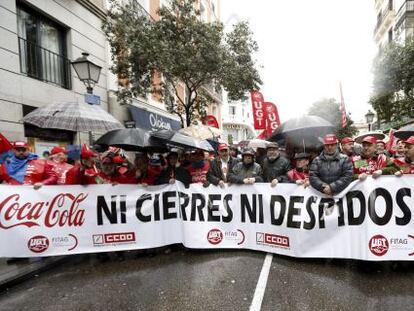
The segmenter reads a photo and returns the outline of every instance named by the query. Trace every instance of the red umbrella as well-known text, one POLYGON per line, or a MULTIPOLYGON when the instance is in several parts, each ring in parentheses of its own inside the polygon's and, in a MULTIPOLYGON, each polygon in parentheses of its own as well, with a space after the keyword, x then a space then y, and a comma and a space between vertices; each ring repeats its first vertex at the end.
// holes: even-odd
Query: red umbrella
POLYGON ((12 145, 11 144, 7 139, 8 138, 4 137, 0 132, 0 154, 1 154, 12 149, 12 145))

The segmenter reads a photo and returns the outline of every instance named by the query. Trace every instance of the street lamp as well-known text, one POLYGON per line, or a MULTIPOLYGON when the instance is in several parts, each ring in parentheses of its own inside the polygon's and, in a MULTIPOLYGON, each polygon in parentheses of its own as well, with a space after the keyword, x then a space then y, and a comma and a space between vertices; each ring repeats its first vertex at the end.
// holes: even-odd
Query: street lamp
POLYGON ((366 121, 368 124, 368 131, 371 131, 371 125, 374 119, 375 114, 370 110, 369 109, 365 116, 366 120, 366 121))
POLYGON ((89 56, 89 53, 83 52, 82 54, 83 56, 78 58, 71 63, 77 74, 80 80, 83 82, 87 89, 87 94, 93 94, 93 88, 97 82, 98 84, 100 74, 102 67, 98 66, 86 58, 89 56))

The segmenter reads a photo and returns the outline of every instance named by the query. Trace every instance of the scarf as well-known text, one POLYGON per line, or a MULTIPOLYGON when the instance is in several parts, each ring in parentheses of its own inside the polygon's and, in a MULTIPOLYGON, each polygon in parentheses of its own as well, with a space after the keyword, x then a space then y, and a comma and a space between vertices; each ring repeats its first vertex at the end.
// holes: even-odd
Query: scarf
POLYGON ((6 167, 8 175, 20 183, 23 184, 26 171, 28 164, 29 161, 35 160, 39 157, 35 154, 30 153, 25 159, 20 159, 18 158, 13 154, 9 161, 6 161, 6 167))

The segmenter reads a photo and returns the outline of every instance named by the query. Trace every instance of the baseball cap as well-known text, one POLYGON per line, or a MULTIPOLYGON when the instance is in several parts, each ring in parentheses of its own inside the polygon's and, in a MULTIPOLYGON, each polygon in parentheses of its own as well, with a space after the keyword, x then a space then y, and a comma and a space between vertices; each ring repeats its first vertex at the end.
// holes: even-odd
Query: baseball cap
POLYGON ((220 143, 218 147, 218 151, 224 150, 227 149, 228 150, 229 149, 227 144, 223 143, 220 143))
POLYGON ((377 139, 375 137, 371 136, 365 136, 367 137, 363 138, 362 143, 364 143, 375 144, 377 143, 377 139))
POLYGON ((83 144, 81 150, 81 158, 85 159, 95 157, 97 156, 97 154, 91 150, 89 146, 85 144, 83 144))
POLYGON ((324 145, 336 144, 338 142, 337 138, 335 134, 328 134, 324 137, 323 141, 324 145))
POLYGON ((409 137, 407 140, 404 141, 405 144, 414 144, 414 136, 409 137))
POLYGON ((341 144, 346 144, 351 142, 355 142, 354 139, 353 139, 350 137, 345 137, 341 140, 341 144))
POLYGON ((52 148, 51 153, 53 155, 60 153, 68 154, 66 153, 68 153, 66 149, 60 146, 56 146, 52 148))
POLYGON ((14 149, 19 148, 23 148, 28 149, 28 144, 26 142, 22 141, 16 141, 13 143, 13 147, 14 149))

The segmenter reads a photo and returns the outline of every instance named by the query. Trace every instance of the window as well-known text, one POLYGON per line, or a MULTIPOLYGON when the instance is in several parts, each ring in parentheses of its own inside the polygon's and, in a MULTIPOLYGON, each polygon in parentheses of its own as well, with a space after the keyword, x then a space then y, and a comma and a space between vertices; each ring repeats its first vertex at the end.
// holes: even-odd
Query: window
POLYGON ((17 10, 18 32, 19 46, 20 64, 21 72, 29 76, 43 81, 52 83, 68 89, 70 88, 70 62, 66 57, 66 51, 64 42, 65 32, 60 26, 35 12, 23 6, 18 6, 17 10))
POLYGON ((391 28, 388 33, 388 43, 391 43, 393 40, 393 31, 391 28))
POLYGON ((229 112, 230 116, 234 116, 236 113, 236 107, 234 106, 229 106, 229 112))

